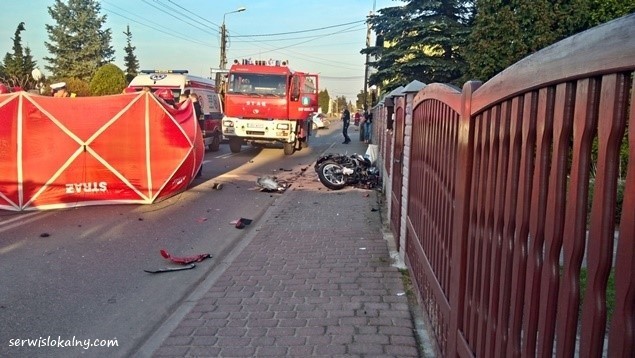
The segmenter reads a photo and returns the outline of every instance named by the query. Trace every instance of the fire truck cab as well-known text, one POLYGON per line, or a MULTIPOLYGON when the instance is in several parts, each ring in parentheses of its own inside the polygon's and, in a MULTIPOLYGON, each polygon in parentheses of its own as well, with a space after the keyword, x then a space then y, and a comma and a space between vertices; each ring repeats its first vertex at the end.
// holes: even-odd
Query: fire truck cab
POLYGON ((284 61, 235 61, 228 73, 226 88, 224 96, 225 114, 222 126, 224 135, 229 141, 231 151, 235 153, 240 151, 243 142, 260 143, 282 143, 285 155, 290 155, 297 149, 308 145, 310 133, 309 115, 318 110, 318 75, 291 70, 284 61))
POLYGON ((203 118, 199 118, 199 122, 203 133, 205 145, 211 151, 218 151, 222 139, 221 124, 223 116, 223 111, 221 98, 216 89, 214 81, 206 78, 190 75, 187 70, 142 70, 130 83, 128 87, 140 92, 145 87, 150 87, 153 92, 157 90, 166 88, 171 90, 176 103, 182 93, 194 93, 198 95, 198 100, 201 106, 203 113, 203 118))

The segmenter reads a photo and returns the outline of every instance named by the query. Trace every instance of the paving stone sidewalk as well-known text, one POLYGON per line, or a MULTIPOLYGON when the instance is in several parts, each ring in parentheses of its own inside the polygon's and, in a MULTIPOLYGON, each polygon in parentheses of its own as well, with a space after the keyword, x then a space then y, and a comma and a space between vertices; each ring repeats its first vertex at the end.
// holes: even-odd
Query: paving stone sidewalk
POLYGON ((192 309, 176 326, 153 354, 157 356, 202 356, 219 357, 286 356, 295 357, 324 356, 369 357, 373 356, 418 357, 419 353, 415 329, 400 271, 392 266, 387 243, 383 237, 376 191, 351 188, 331 192, 320 185, 311 166, 299 174, 292 187, 277 199, 275 204, 260 221, 253 223, 255 231, 249 242, 222 273, 207 292, 193 304, 192 309))

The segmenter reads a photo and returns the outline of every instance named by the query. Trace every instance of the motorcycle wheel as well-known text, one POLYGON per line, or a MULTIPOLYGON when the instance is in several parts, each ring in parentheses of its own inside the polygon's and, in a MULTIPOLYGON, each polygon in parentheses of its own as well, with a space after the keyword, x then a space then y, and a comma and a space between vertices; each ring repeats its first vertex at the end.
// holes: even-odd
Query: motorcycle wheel
POLYGON ((328 160, 319 165, 317 172, 320 182, 326 187, 333 190, 340 190, 346 186, 346 181, 342 172, 343 167, 339 164, 332 160, 328 160))

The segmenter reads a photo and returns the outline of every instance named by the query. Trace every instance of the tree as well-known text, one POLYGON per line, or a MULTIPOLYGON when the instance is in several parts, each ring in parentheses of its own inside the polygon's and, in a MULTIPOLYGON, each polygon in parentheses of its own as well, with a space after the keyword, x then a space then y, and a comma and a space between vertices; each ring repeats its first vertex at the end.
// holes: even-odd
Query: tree
POLYGON ((359 91, 361 92, 357 94, 355 105, 356 103, 356 108, 364 108, 364 100, 366 99, 367 105, 369 102, 372 107, 372 103, 370 103, 371 102, 367 100, 370 98, 370 94, 368 92, 366 96, 365 97, 363 89, 359 91))
POLYGON ((321 110, 321 113, 326 113, 329 111, 329 107, 330 97, 327 89, 318 92, 318 105, 321 110))
POLYGON ((126 38, 127 43, 124 49, 125 53, 124 61, 126 69, 125 68, 126 79, 128 83, 138 74, 139 68, 139 62, 134 52, 137 47, 132 46, 131 42, 132 36, 129 25, 128 25, 124 34, 126 38))
POLYGON ((589 11, 587 28, 592 27, 622 16, 635 12, 635 2, 628 0, 589 0, 589 11))
POLYGON ((458 83, 466 68, 463 51, 469 33, 472 20, 472 1, 458 0, 439 1, 431 0, 411 0, 405 6, 390 7, 379 10, 379 15, 369 16, 368 23, 381 40, 374 46, 362 50, 363 55, 367 53, 376 59, 369 64, 378 70, 369 77, 369 85, 378 85, 388 91, 416 79, 425 83, 437 82, 448 83, 458 83))
POLYGON ((127 83, 125 75, 123 71, 119 67, 111 63, 104 65, 98 69, 89 84, 91 95, 96 96, 118 94, 126 87, 127 83))
POLYGON ((3 63, 0 70, 0 74, 3 81, 12 86, 21 86, 25 91, 35 87, 35 81, 31 78, 31 74, 37 63, 34 61, 29 47, 22 47, 21 38, 21 32, 25 30, 25 22, 20 22, 15 32, 13 40, 13 53, 6 53, 3 63))
POLYGON ((350 107, 348 101, 345 96, 341 95, 343 96, 337 96, 335 101, 336 107, 334 110, 334 111, 339 112, 343 111, 344 108, 348 108, 350 107))
POLYGON ((486 81, 504 69, 525 57, 543 48, 569 36, 610 20, 627 14, 635 10, 635 4, 628 0, 536 0, 529 2, 525 0, 502 1, 498 0, 479 0, 473 28, 465 52, 469 69, 462 80, 476 79, 486 81))
POLYGON ((114 51, 110 45, 111 37, 111 29, 102 30, 107 17, 100 15, 100 3, 96 0, 68 0, 66 4, 61 0, 55 0, 54 4, 48 8, 48 12, 56 23, 56 25, 46 25, 46 29, 49 35, 50 42, 44 42, 51 56, 44 59, 51 65, 45 67, 52 72, 55 77, 71 77, 78 78, 84 81, 88 81, 99 67, 114 60, 114 51))

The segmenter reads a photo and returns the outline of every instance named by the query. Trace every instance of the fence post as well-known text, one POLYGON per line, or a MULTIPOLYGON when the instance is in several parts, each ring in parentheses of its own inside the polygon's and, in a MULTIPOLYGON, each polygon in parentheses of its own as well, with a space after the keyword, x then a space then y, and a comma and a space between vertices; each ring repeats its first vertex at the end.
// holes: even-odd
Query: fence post
POLYGON ((454 226, 452 237, 451 278, 449 335, 447 344, 448 350, 448 357, 456 357, 459 346, 459 330, 462 326, 462 321, 464 300, 463 293, 466 281, 465 270, 466 261, 465 250, 469 227, 469 212, 473 149, 474 132, 471 109, 473 93, 479 88, 482 82, 470 81, 463 86, 461 116, 459 120, 459 126, 457 152, 457 160, 455 205, 456 205, 454 226))

